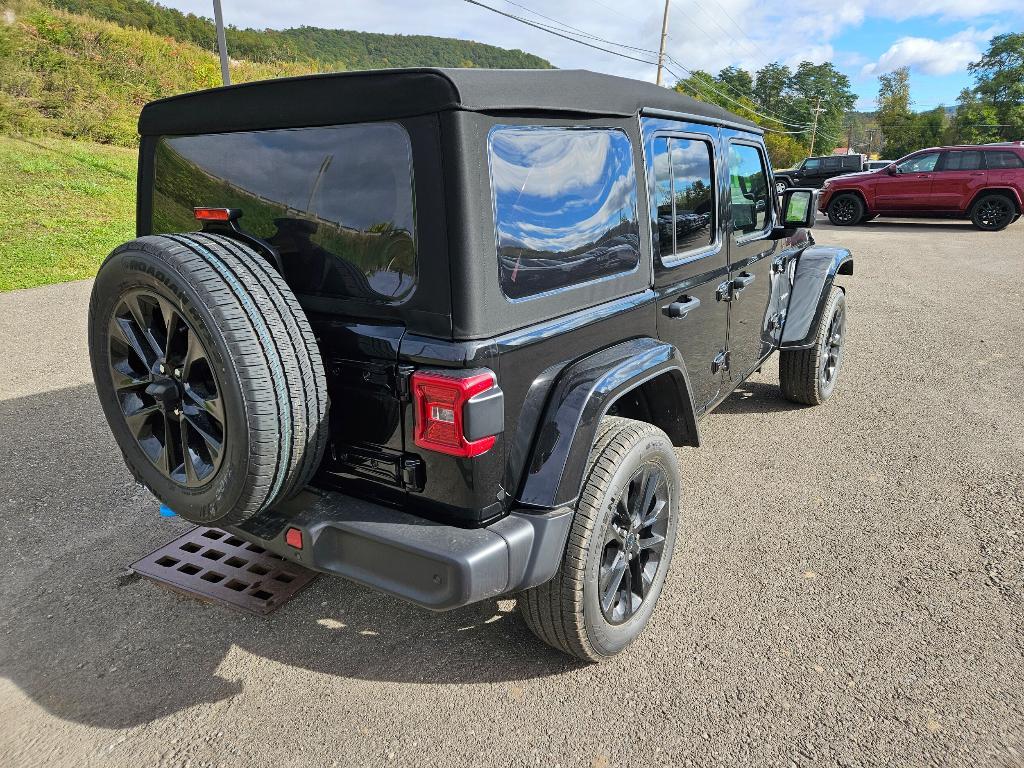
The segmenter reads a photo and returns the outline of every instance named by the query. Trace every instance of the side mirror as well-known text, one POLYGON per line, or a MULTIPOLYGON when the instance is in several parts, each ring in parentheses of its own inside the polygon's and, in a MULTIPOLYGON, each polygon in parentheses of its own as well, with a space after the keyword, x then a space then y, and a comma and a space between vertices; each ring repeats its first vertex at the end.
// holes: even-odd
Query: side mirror
POLYGON ((899 174, 898 168, 894 165, 890 165, 885 168, 885 172, 890 176, 894 176, 899 174))
POLYGON ((805 188, 788 188, 781 196, 782 226, 774 229, 772 235, 774 239, 790 237, 800 228, 812 228, 815 222, 817 190, 805 188))

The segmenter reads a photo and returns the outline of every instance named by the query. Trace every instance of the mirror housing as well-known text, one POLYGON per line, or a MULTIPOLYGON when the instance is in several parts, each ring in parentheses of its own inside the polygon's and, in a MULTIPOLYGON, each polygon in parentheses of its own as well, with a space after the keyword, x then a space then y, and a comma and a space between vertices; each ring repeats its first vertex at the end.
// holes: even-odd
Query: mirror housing
POLYGON ((885 171, 888 175, 893 176, 898 175, 899 171, 894 163, 886 166, 885 171))
POLYGON ((810 188, 788 188, 781 196, 781 218, 782 226, 774 228, 772 236, 775 240, 790 237, 800 229, 808 229, 813 227, 815 222, 818 191, 810 188))

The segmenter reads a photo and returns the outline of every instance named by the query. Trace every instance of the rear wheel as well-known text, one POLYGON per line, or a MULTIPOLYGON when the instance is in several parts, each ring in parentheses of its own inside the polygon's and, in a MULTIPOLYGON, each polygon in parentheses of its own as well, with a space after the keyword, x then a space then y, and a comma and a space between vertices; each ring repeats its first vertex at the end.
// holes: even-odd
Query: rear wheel
POLYGON ((982 196, 971 206, 970 215, 972 223, 979 229, 986 231, 998 231, 1005 228, 1014 221, 1017 214, 1013 201, 1004 195, 995 193, 982 196))
POLYGON ((601 422, 598 439, 592 449, 585 484, 580 496, 563 561, 552 580, 522 594, 518 603, 526 624, 543 641, 557 649, 589 661, 603 661, 621 652, 646 628, 662 589, 672 556, 678 524, 681 482, 678 465, 671 442, 665 433, 648 423, 608 416, 601 422))
POLYGON ((848 226, 858 224, 866 213, 864 205, 860 198, 854 194, 840 194, 830 201, 827 210, 829 221, 835 226, 848 226))
POLYGON ((826 401, 833 393, 843 362, 846 338, 846 310, 845 293, 839 287, 833 287, 820 317, 815 343, 811 348, 798 350, 783 350, 780 354, 780 384, 783 395, 789 400, 810 405, 817 405, 826 401))
POLYGON ((296 493, 308 482, 323 456, 327 433, 326 381, 317 345, 303 312, 283 279, 264 259, 243 244, 221 236, 195 233, 144 237, 118 247, 101 266, 93 288, 89 320, 90 356, 98 395, 108 422, 133 476, 182 517, 196 523, 237 523, 296 493))
POLYGON ((775 191, 777 195, 782 195, 790 187, 789 183, 781 179, 777 179, 775 182, 775 191))

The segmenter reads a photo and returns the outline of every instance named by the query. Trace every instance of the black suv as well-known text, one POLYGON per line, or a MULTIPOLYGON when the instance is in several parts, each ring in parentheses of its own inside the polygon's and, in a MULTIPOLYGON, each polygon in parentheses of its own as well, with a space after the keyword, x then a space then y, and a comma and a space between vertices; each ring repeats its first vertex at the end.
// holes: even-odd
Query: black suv
POLYGON ((677 447, 700 445, 699 420, 779 349, 784 395, 810 405, 830 397, 842 364, 846 329, 845 297, 834 278, 853 271, 849 251, 816 246, 807 231, 815 211, 813 191, 793 189, 778 200, 759 128, 726 112, 650 84, 586 72, 421 69, 322 75, 221 88, 154 102, 142 110, 137 239, 114 250, 98 272, 90 309, 90 351, 97 389, 112 431, 134 476, 183 518, 217 527, 311 568, 336 573, 432 609, 449 609, 505 594, 517 594, 525 621, 544 642, 585 659, 601 660, 620 652, 646 625, 664 583, 684 506, 677 447))
POLYGON ((860 154, 851 155, 832 155, 805 158, 796 168, 775 171, 775 190, 780 195, 789 187, 821 188, 826 180, 843 174, 859 172, 866 170, 864 156, 860 154))

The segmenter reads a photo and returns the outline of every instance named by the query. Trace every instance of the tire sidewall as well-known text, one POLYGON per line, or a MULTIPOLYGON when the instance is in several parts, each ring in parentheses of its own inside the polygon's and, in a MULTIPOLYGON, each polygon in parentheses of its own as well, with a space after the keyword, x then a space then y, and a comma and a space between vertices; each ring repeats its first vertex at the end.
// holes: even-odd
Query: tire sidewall
POLYGON ((221 510, 233 508, 245 490, 246 472, 237 470, 248 466, 249 434, 244 401, 237 373, 231 365, 231 358, 220 333, 211 332, 218 324, 201 292, 178 272, 168 260, 146 250, 144 245, 136 244, 110 256, 100 269, 93 288, 89 322, 89 346, 95 384, 102 408, 116 440, 134 477, 164 502, 170 502, 174 511, 185 519, 200 523, 213 522, 223 516, 221 510), (139 289, 159 294, 180 310, 203 343, 217 379, 225 417, 224 455, 215 477, 199 488, 187 488, 166 477, 153 465, 128 428, 107 370, 109 363, 109 322, 117 305, 127 292, 139 289))
POLYGON ((841 374, 846 352, 847 336, 846 306, 845 293, 840 289, 833 289, 834 293, 830 298, 822 315, 817 341, 818 347, 818 364, 815 368, 816 385, 821 403, 828 400, 834 392, 837 383, 841 374), (822 380, 821 367, 822 361, 826 353, 825 347, 828 337, 828 332, 835 314, 841 308, 844 314, 842 339, 835 374, 827 388, 822 380))
POLYGON ((588 642, 598 655, 606 657, 614 656, 633 641, 645 628, 660 596, 672 557, 680 516, 681 480, 678 463, 671 444, 664 434, 646 434, 640 442, 633 446, 616 470, 601 500, 598 516, 591 532, 584 574, 583 622, 588 642), (669 518, 663 557, 649 593, 636 613, 623 624, 613 625, 606 620, 599 604, 599 580, 605 533, 612 517, 617 501, 625 491, 629 481, 637 470, 647 463, 657 464, 664 472, 669 484, 669 518))

